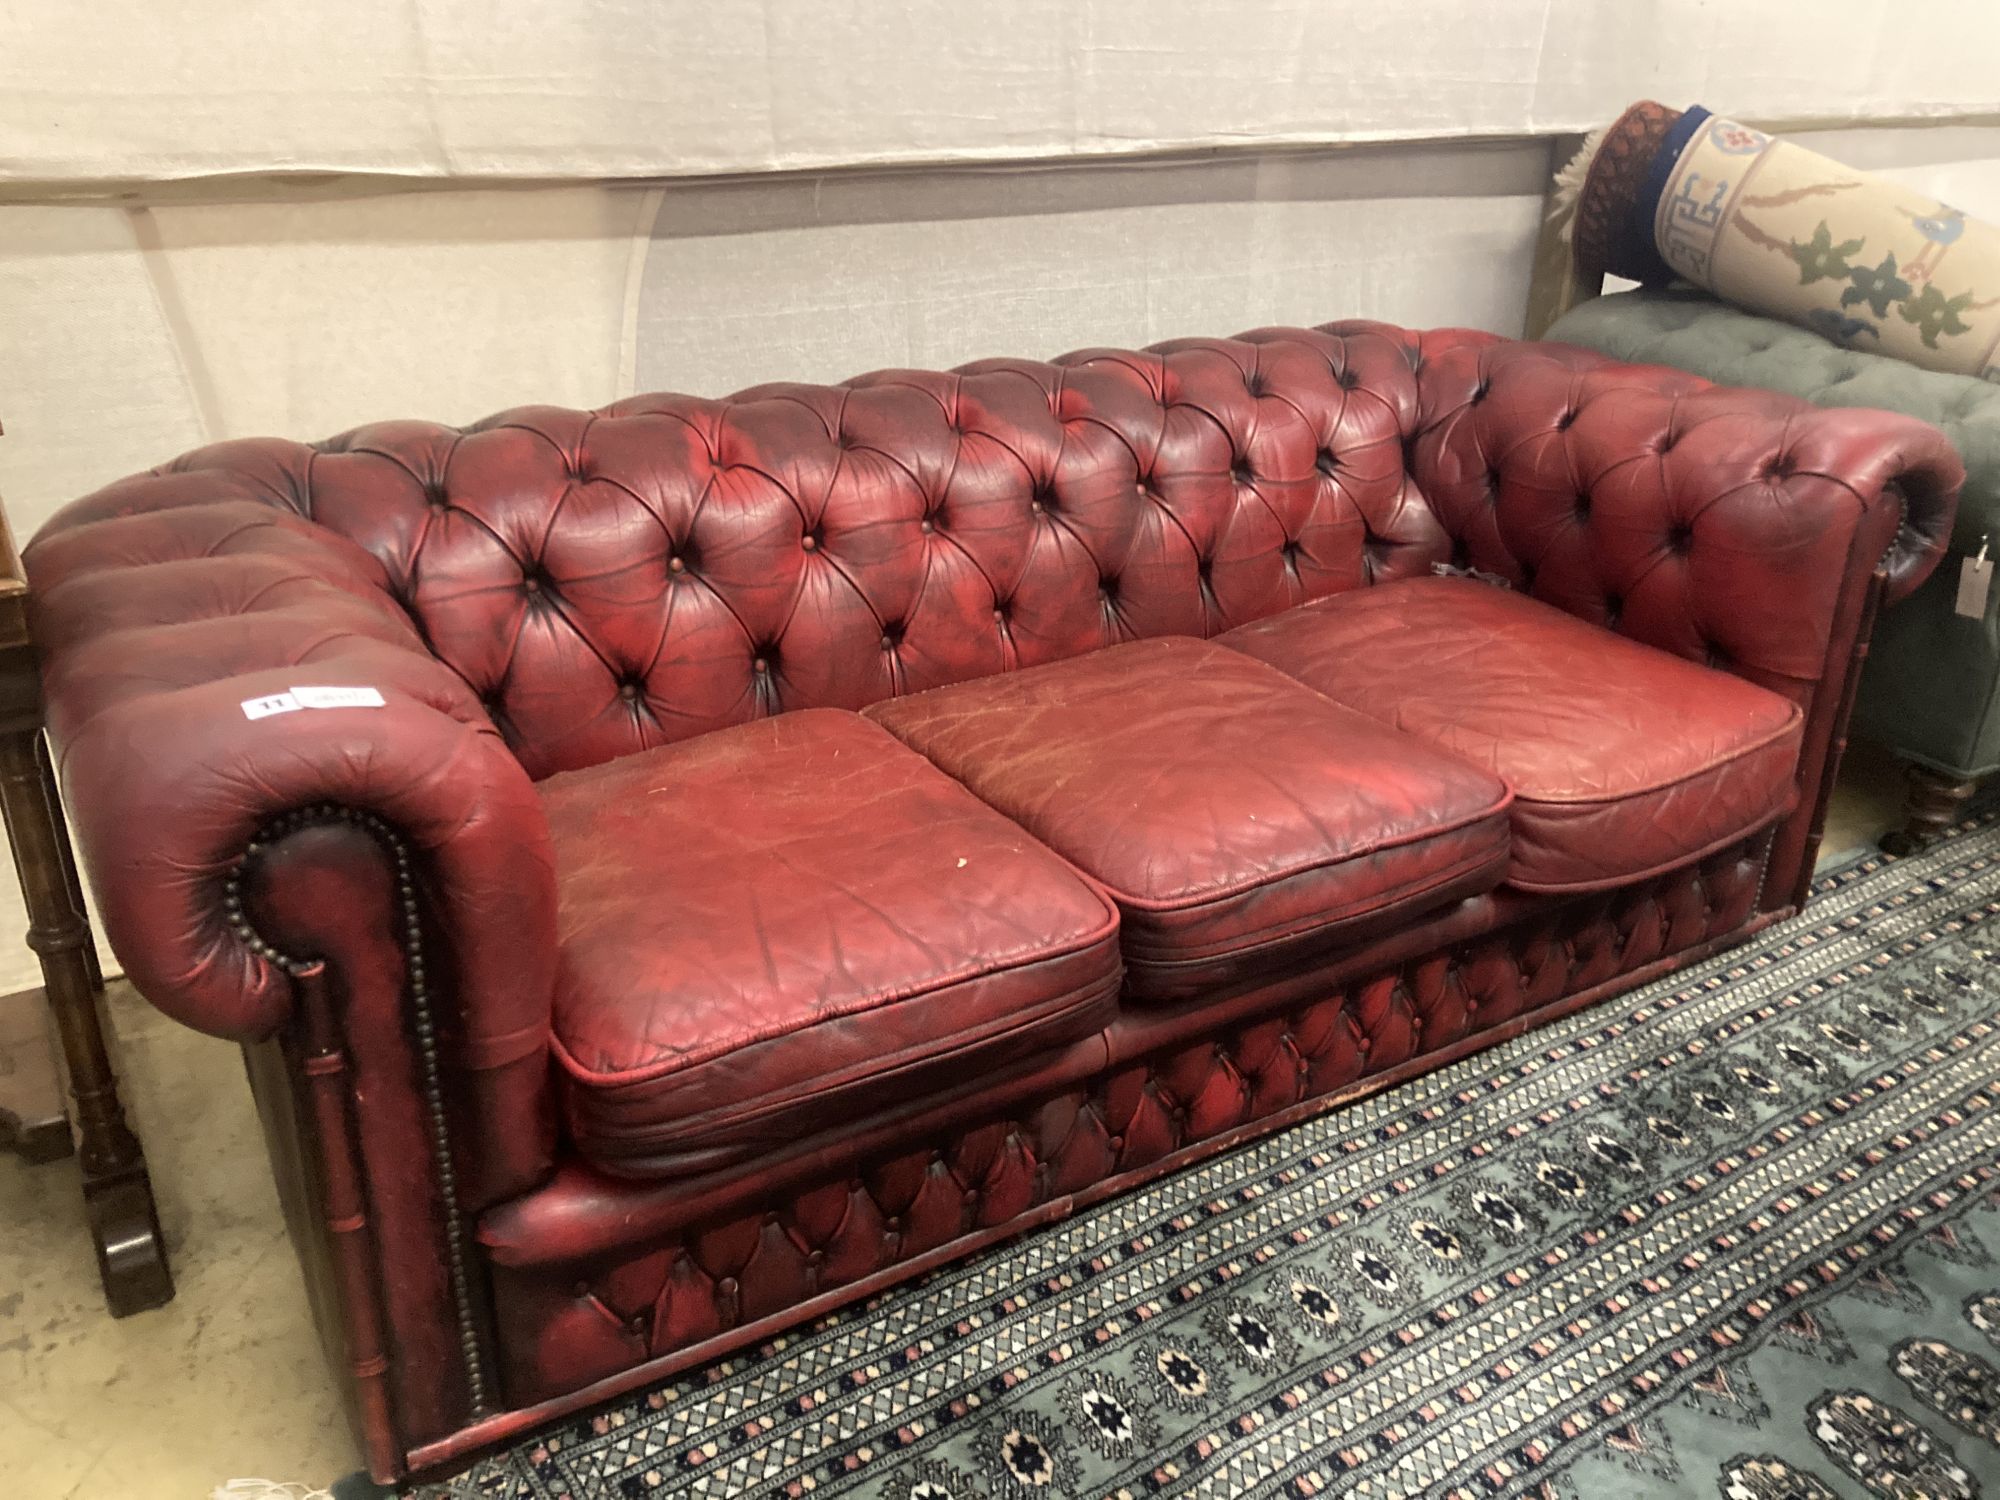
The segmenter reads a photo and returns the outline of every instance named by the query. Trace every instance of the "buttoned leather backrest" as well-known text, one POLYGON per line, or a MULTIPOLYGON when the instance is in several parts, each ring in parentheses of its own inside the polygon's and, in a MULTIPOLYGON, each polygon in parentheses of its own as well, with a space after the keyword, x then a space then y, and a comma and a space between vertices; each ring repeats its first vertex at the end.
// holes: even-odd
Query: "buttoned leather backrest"
MULTIPOLYGON (((1150 635, 1213 633, 1367 580, 1428 572, 1450 545, 1405 472, 1405 447, 1418 407, 1409 336, 1375 324, 1166 343, 1144 352, 1084 351, 1051 363, 993 359, 945 373, 884 371, 837 386, 769 385, 718 400, 648 394, 593 412, 515 409, 463 430, 410 422, 373 425, 321 444, 227 443, 170 465, 178 487, 208 469, 226 492, 287 506, 372 553, 432 650, 470 684, 533 776, 574 768, 768 714, 808 706, 851 706, 1150 635)), ((140 479, 101 496, 129 508, 140 479)))
MULTIPOLYGON (((1933 430, 1879 413, 1825 413, 1773 393, 1720 390, 1681 372, 1619 365, 1574 347, 1509 343, 1488 334, 1349 322, 1071 355, 1053 362, 985 360, 949 373, 885 371, 832 387, 769 384, 720 400, 649 394, 592 412, 524 407, 461 430, 411 422, 373 425, 317 445, 261 440, 220 443, 76 502, 46 528, 29 556, 42 588, 79 566, 189 558, 246 546, 239 511, 307 519, 359 548, 312 566, 394 598, 425 645, 469 686, 531 775, 544 776, 797 707, 848 707, 1152 635, 1212 635, 1323 595, 1448 566, 1467 567, 1649 644, 1740 673, 1806 702, 1820 677, 1856 526, 1893 490, 1884 567, 1892 598, 1924 576, 1941 546, 1958 472, 1933 430), (91 536, 90 521, 164 511, 159 526, 91 536)), ((266 588, 244 573, 235 604, 200 604, 157 579, 173 619, 267 608, 266 588)))

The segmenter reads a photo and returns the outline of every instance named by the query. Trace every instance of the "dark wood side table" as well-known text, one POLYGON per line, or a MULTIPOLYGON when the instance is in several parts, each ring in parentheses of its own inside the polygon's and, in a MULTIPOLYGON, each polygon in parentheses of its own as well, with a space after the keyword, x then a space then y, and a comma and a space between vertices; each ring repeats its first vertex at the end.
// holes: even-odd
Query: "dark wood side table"
MULTIPOLYGON (((0 804, 30 922, 26 943, 38 955, 44 979, 44 996, 58 1035, 68 1084, 84 1200, 109 1309, 117 1317, 165 1304, 175 1290, 140 1142, 126 1122, 105 1040, 102 1015, 103 984, 43 730, 39 676, 28 621, 28 587, 4 509, 0 509, 0 804)), ((11 1004, 33 1004, 32 997, 15 997, 11 1004)))

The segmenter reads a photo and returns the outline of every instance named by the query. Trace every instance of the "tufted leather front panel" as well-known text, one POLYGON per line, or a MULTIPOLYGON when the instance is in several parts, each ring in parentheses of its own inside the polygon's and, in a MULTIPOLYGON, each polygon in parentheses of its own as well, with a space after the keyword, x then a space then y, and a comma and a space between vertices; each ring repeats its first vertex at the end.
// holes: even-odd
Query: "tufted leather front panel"
MULTIPOLYGON (((1129 996, 1152 1001, 1190 996, 1267 973, 1294 970, 1334 945, 1496 885, 1508 862, 1507 789, 1495 776, 1324 698, 1265 665, 1211 643, 1170 637, 1113 647, 1072 660, 890 700, 867 710, 871 717, 1105 886, 1120 905, 1129 996)), ((1364 594, 1321 601, 1333 607, 1364 594)))
POLYGON ((488 1218, 481 1235, 497 1259, 492 1271, 508 1396, 517 1404, 550 1398, 652 1359, 697 1347, 769 1314, 897 1265, 1180 1150, 1483 1032, 1739 927, 1754 907, 1768 840, 1756 840, 1655 881, 1550 908, 1529 920, 1356 979, 1278 1012, 1245 1017, 1210 1035, 1172 1045, 1023 1103, 995 1119, 959 1126, 918 1147, 899 1149, 713 1221, 676 1229, 637 1249, 583 1261, 549 1259, 541 1225, 565 1243, 618 1204, 591 1202, 603 1189, 580 1175, 565 1174, 537 1195, 488 1218))
POLYGON ((1892 601, 1916 587, 1936 564, 1949 533, 1963 467, 1943 435, 1924 423, 1883 411, 1824 410, 1776 393, 1716 387, 1677 370, 1619 364, 1573 346, 1483 340, 1448 331, 1419 340, 1421 408, 1412 449, 1413 476, 1452 539, 1452 559, 1590 622, 1694 661, 1717 666, 1805 701, 1825 670, 1832 630, 1854 554, 1876 535, 1893 536, 1882 564, 1892 601))
POLYGON ((560 945, 554 1024, 575 1147, 608 1172, 680 1176, 766 1155, 814 1131, 875 1113, 1097 1032, 1113 1018, 1120 977, 1116 909, 1056 856, 874 725, 847 712, 811 709, 548 779, 542 788, 558 856, 560 945))
POLYGON ((1803 722, 1792 701, 1737 678, 1607 634, 1530 598, 1468 579, 1431 578, 1406 581, 1274 616, 1228 633, 1220 643, 1270 663, 1324 694, 1496 775, 1512 789, 1513 849, 1507 879, 1520 888, 1553 891, 1590 889, 1632 881, 1710 852, 1772 822, 1793 805, 1803 722))

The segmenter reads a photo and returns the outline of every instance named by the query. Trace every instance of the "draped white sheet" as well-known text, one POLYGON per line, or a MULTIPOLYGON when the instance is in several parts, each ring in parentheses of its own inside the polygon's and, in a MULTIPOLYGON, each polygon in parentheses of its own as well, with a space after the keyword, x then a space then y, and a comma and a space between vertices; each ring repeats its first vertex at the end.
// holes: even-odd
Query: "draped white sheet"
POLYGON ((1770 118, 1946 118, 2000 111, 2000 8, 1990 0, 1818 0, 1403 0, 720 0, 348 0, 333 6, 222 0, 0 0, 0 181, 157 179, 281 169, 586 180, 1002 158, 1059 158, 1203 146, 1533 134, 1589 128, 1643 94, 1770 118))

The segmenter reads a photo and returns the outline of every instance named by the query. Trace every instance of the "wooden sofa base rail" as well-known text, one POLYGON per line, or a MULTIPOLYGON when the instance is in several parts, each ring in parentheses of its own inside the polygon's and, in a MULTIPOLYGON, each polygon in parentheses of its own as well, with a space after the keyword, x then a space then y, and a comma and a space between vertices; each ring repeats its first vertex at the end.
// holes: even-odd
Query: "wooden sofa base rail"
POLYGON ((1769 834, 1639 886, 1550 906, 1506 928, 1429 951, 1272 1014, 1232 1018, 1207 1037, 1120 1064, 936 1142, 878 1157, 817 1184, 776 1190, 769 1201, 584 1263, 489 1264, 494 1331, 506 1408, 406 1452, 412 1470, 436 1470, 533 1428, 706 1362, 1216 1154, 1467 1056, 1731 946, 1794 909, 1759 909, 1769 834))

